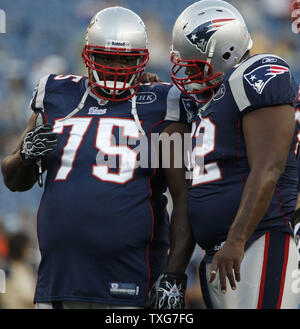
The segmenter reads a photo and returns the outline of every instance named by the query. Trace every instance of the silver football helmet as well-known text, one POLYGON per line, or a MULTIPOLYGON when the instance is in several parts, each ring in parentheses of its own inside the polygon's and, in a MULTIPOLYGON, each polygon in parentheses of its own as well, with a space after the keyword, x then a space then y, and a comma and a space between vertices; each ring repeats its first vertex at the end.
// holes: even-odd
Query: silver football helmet
POLYGON ((111 7, 100 11, 92 18, 86 32, 86 42, 82 54, 83 60, 88 69, 88 76, 90 87, 93 93, 102 98, 110 100, 119 101, 131 98, 135 95, 141 82, 141 77, 149 57, 148 48, 148 40, 145 26, 140 17, 131 10, 121 7, 111 7), (122 65, 122 67, 114 67, 104 63, 100 63, 96 61, 95 57, 103 55, 110 56, 132 56, 135 58, 134 65, 122 65), (102 91, 101 96, 99 93, 99 87, 102 91), (131 91, 123 95, 122 94, 126 91, 131 91))
POLYGON ((171 54, 171 60, 174 64, 171 70, 171 77, 173 81, 180 90, 188 96, 200 103, 208 102, 214 95, 213 89, 219 86, 222 82, 225 74, 237 64, 245 54, 252 46, 252 41, 246 25, 243 18, 236 8, 230 4, 222 0, 203 0, 195 3, 185 9, 177 19, 173 28, 171 54), (183 75, 188 71, 191 72, 188 76, 183 75))

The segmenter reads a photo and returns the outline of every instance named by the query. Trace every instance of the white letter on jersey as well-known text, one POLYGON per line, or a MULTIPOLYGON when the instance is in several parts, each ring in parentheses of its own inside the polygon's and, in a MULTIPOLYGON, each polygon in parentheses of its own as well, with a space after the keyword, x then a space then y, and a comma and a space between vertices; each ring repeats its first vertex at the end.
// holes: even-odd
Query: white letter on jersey
POLYGON ((56 75, 58 76, 54 77, 54 80, 63 80, 71 78, 73 78, 70 80, 76 83, 80 82, 84 77, 83 76, 75 75, 56 75))

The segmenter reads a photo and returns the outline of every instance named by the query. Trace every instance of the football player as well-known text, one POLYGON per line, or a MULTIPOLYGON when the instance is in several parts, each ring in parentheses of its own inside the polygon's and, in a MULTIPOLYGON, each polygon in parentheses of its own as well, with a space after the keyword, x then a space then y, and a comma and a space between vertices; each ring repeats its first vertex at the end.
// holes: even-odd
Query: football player
MULTIPOLYGON (((295 136, 294 111, 292 104, 295 96, 289 65, 281 58, 272 54, 260 54, 249 57, 252 42, 243 18, 233 6, 222 0, 203 0, 195 3, 184 10, 178 18, 173 28, 172 63, 171 77, 179 89, 198 104, 199 110, 192 123, 193 152, 191 157, 193 175, 189 193, 189 218, 195 240, 207 253, 200 266, 200 275, 202 291, 207 308, 298 308, 300 295, 292 291, 293 272, 297 267, 297 250, 290 223, 297 199, 297 163, 294 151, 296 140, 295 136), (199 161, 204 156, 204 165, 199 161)), ((159 281, 155 289, 157 305, 167 305, 159 302, 162 297, 159 281)))
MULTIPOLYGON (((6 186, 13 191, 27 191, 37 182, 42 186, 42 171, 47 171, 45 186, 37 217, 37 230, 41 256, 34 302, 37 308, 142 308, 149 287, 165 269, 169 244, 169 226, 166 208, 166 199, 163 195, 168 185, 174 204, 172 219, 175 223, 183 217, 187 217, 187 190, 182 166, 176 168, 172 164, 163 171, 158 164, 165 159, 159 158, 158 145, 151 138, 151 134, 164 132, 170 136, 174 131, 182 133, 186 132, 187 111, 176 87, 165 83, 141 85, 141 78, 148 60, 147 37, 145 26, 140 17, 130 10, 120 7, 111 7, 98 12, 92 19, 87 29, 85 46, 81 55, 88 69, 88 77, 73 75, 49 75, 42 78, 37 86, 30 104, 33 113, 16 150, 2 161, 2 172, 6 186)), ((167 269, 175 271, 185 267, 186 263, 173 265, 171 256, 167 269)), ((174 237, 182 233, 188 237, 190 232, 179 231, 181 226, 176 224, 171 233, 174 237)), ((184 245, 182 238, 177 247, 181 249, 184 245)), ((171 158, 176 149, 172 145, 171 158)))

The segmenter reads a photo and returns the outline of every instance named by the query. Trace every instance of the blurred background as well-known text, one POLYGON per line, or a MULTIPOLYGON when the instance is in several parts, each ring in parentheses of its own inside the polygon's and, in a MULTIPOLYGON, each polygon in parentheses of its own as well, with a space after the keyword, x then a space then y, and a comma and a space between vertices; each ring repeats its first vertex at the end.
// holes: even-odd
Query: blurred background
MULTIPOLYGON (((144 1, 130 0, 118 1, 84 0, 80 1, 68 0, 0 0, 0 8, 6 12, 6 34, 0 34, 0 160, 14 149, 18 138, 24 129, 31 114, 28 107, 33 89, 41 77, 49 73, 85 75, 81 57, 85 30, 90 19, 97 11, 109 6, 120 5, 133 10, 142 17, 148 30, 150 49, 150 59, 147 71, 157 73, 162 80, 170 81, 169 74, 170 67, 169 54, 172 27, 178 15, 189 5, 196 1, 190 0, 152 0, 144 1)), ((22 193, 9 191, 4 185, 2 175, 0 177, 0 269, 6 270, 6 294, 0 294, 0 308, 35 308, 32 302, 35 287, 37 267, 40 259, 36 234, 36 215, 42 191, 37 185, 32 190, 22 193)), ((299 34, 292 33, 292 0, 228 0, 238 8, 244 17, 254 41, 253 53, 275 53, 288 61, 297 80, 300 81, 300 62, 299 57, 300 45, 299 34)), ((188 269, 189 278, 186 303, 188 308, 204 308, 199 287, 198 270, 199 263, 204 252, 198 248, 194 254, 188 269)))

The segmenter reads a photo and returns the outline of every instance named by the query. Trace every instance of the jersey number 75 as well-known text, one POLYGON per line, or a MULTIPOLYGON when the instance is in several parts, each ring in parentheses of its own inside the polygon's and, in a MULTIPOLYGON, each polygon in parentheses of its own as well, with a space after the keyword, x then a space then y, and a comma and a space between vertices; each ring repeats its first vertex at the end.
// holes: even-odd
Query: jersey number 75
MULTIPOLYGON (((112 142, 113 130, 117 126, 123 133, 123 137, 128 137, 137 139, 140 137, 140 133, 134 121, 130 119, 116 118, 99 118, 95 139, 95 148, 99 150, 103 154, 109 156, 120 156, 120 162, 117 172, 110 172, 109 164, 101 163, 92 165, 92 175, 102 181, 124 184, 133 179, 137 161, 137 152, 127 145, 116 145, 112 142)), ((59 168, 55 177, 55 181, 66 181, 74 167, 74 163, 76 159, 79 149, 88 130, 93 119, 90 117, 74 117, 66 120, 59 119, 55 120, 53 131, 59 134, 63 133, 66 126, 72 126, 66 144, 64 145, 59 168)), ((91 151, 94 145, 90 145, 91 151)))

